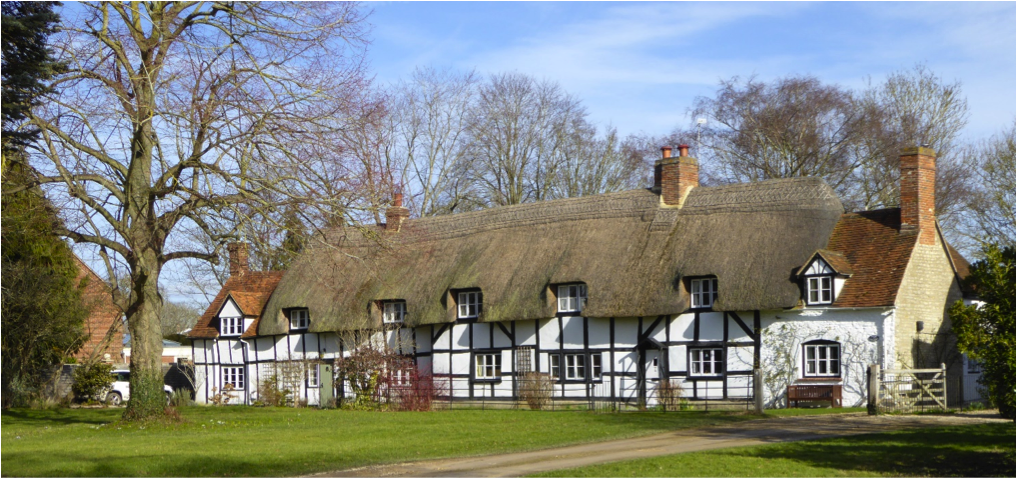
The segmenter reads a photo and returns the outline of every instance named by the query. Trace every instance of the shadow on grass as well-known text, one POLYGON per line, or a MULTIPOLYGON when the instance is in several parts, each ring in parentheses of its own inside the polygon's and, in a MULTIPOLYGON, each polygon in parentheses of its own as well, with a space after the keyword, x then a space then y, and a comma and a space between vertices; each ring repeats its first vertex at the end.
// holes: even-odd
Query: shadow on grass
POLYGON ((96 425, 108 423, 118 420, 122 417, 123 408, 111 409, 80 409, 62 408, 64 409, 50 410, 15 409, 2 411, 2 417, 6 419, 16 419, 21 426, 40 427, 50 425, 72 425, 76 424, 89 425, 96 425))
POLYGON ((797 461, 811 466, 896 476, 957 477, 1015 477, 1014 443, 1015 425, 998 423, 973 426, 935 428, 830 439, 753 449, 749 451, 732 451, 727 453, 736 456, 769 459, 783 459, 797 461))

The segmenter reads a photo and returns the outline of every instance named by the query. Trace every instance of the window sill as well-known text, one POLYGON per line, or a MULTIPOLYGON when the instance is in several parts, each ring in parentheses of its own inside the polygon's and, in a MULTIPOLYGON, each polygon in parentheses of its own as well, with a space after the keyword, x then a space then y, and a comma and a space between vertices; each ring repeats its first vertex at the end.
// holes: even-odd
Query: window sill
POLYGON ((502 381, 502 378, 471 378, 471 381, 477 383, 498 383, 502 381))
POLYGON ((690 380, 722 380, 725 376, 722 374, 715 375, 689 375, 684 378, 690 380))

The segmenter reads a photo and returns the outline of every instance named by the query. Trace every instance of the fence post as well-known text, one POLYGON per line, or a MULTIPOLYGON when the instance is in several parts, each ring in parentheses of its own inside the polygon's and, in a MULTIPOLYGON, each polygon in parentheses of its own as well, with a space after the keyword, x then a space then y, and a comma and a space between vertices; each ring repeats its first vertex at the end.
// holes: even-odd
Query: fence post
POLYGON ((764 410, 764 390, 763 385, 762 372, 760 368, 755 368, 753 371, 753 395, 756 414, 763 414, 764 410))
POLYGON ((942 394, 942 398, 943 410, 946 411, 949 405, 948 401, 949 401, 947 389, 947 377, 946 364, 941 362, 941 374, 943 387, 942 394))
POLYGON ((871 364, 868 369, 868 403, 867 407, 869 416, 878 414, 878 400, 880 381, 880 365, 876 364, 871 364))

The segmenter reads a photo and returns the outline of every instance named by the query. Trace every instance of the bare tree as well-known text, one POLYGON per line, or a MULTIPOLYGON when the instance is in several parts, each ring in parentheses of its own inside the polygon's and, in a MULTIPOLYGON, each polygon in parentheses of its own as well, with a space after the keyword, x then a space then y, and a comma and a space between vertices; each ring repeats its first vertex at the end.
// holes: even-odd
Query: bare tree
POLYGON ((1015 204, 1015 192, 1017 185, 1015 178, 1015 166, 1017 159, 1015 152, 1015 136, 1017 136, 1017 121, 1009 129, 1005 129, 996 135, 965 152, 965 166, 972 171, 977 181, 965 207, 963 230, 968 237, 981 244, 992 243, 1013 246, 1017 233, 1015 226, 1015 215, 1017 211, 1015 204))
POLYGON ((567 136, 567 130, 583 123, 579 119, 585 120, 586 112, 579 100, 563 91, 557 83, 537 80, 526 75, 515 73, 494 75, 480 89, 478 102, 471 123, 472 143, 471 154, 477 168, 478 179, 492 205, 508 205, 548 199, 558 165, 555 160, 567 136))
POLYGON ((474 71, 460 72, 449 69, 418 68, 407 81, 400 82, 395 88, 391 119, 392 143, 388 154, 403 160, 405 172, 403 176, 410 206, 422 217, 470 209, 476 203, 475 192, 471 187, 468 156, 470 113, 475 104, 480 79, 474 71))
POLYGON ((848 149, 858 136, 859 115, 853 105, 851 93, 837 86, 824 85, 814 76, 780 78, 769 84, 750 78, 744 81, 736 77, 722 82, 714 98, 698 97, 693 112, 693 116, 707 118, 708 122, 702 130, 702 160, 709 163, 722 182, 760 181, 765 179, 810 176, 822 177, 836 189, 841 190, 857 164, 848 149))
POLYGON ((637 188, 642 184, 643 176, 651 171, 640 156, 630 154, 619 139, 616 130, 611 128, 606 131, 603 137, 598 137, 596 129, 591 125, 583 124, 571 129, 565 140, 565 146, 559 150, 559 156, 551 186, 551 196, 558 198, 574 197, 612 192, 637 188))
POLYGON ((347 99, 356 98, 366 83, 362 74, 362 14, 350 3, 301 4, 297 3, 184 2, 120 3, 83 3, 81 15, 67 20, 55 50, 69 68, 53 82, 57 93, 30 118, 42 132, 35 163, 41 173, 39 181, 61 202, 68 221, 64 234, 77 242, 94 245, 114 282, 126 274, 131 285, 128 294, 114 293, 114 300, 126 313, 133 344, 131 398, 124 418, 135 419, 161 414, 164 406, 160 368, 161 343, 159 278, 165 263, 177 259, 217 260, 221 243, 237 236, 240 227, 257 212, 271 222, 278 215, 266 214, 282 204, 321 205, 322 216, 343 214, 342 198, 322 196, 322 171, 331 171, 329 160, 306 155, 302 146, 320 141, 322 132, 345 124, 347 99), (212 249, 183 247, 185 233, 211 240, 212 249))

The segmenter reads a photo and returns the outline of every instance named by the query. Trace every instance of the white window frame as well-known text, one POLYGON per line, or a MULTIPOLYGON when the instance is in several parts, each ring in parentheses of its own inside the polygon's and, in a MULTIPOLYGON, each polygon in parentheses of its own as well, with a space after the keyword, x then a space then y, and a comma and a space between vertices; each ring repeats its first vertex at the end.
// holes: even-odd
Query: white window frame
POLYGON ((587 286, 584 284, 568 284, 566 285, 559 285, 557 289, 558 309, 558 313, 577 312, 581 312, 585 307, 587 296, 587 286))
POLYGON ((602 359, 603 355, 599 352, 591 353, 590 360, 590 368, 591 380, 596 381, 602 380, 603 369, 602 364, 602 359))
POLYGON ((478 380, 497 380, 501 378, 502 367, 501 362, 501 352, 494 352, 492 353, 477 353, 474 360, 475 370, 475 374, 474 378, 478 380))
POLYGON ((840 368, 841 348, 841 344, 834 342, 827 342, 823 342, 807 343, 803 345, 803 360, 804 364, 803 377, 826 377, 835 378, 841 376, 840 368))
POLYGON ((244 331, 244 317, 220 317, 220 334, 223 336, 240 336, 244 331))
POLYGON ((561 379, 561 356, 558 354, 549 354, 549 368, 551 379, 557 381, 561 379))
POLYGON ((390 379, 390 386, 398 388, 403 387, 407 387, 411 385, 411 370, 406 368, 401 369, 396 369, 391 372, 390 379))
POLYGON ((819 305, 830 304, 833 302, 834 290, 834 278, 830 275, 824 275, 820 276, 809 276, 805 278, 806 282, 806 303, 810 305, 819 305))
POLYGON ((479 316, 482 304, 481 295, 481 291, 470 291, 466 292, 459 292, 457 296, 457 318, 462 319, 474 319, 479 316))
POLYGON ((295 309, 289 311, 290 327, 291 330, 295 330, 308 329, 309 325, 309 311, 306 309, 295 309))
POLYGON ((717 298, 717 278, 700 278, 690 280, 691 308, 707 308, 712 307, 717 298))
POLYGON ((710 347, 706 348, 690 348, 689 353, 689 376, 718 376, 723 375, 724 369, 724 357, 723 348, 715 347, 710 347))
POLYGON ((395 324, 404 322, 406 314, 406 303, 403 301, 385 301, 383 304, 383 323, 388 324, 395 324))
POLYGON ((246 380, 246 369, 242 366, 222 366, 221 371, 222 379, 221 383, 224 389, 227 384, 232 384, 235 391, 236 390, 245 390, 246 380))
POLYGON ((582 353, 565 353, 565 380, 570 381, 581 381, 586 379, 586 354, 582 353))
POLYGON ((320 387, 320 374, 319 369, 317 364, 310 364, 305 374, 306 384, 308 388, 316 388, 320 387))

